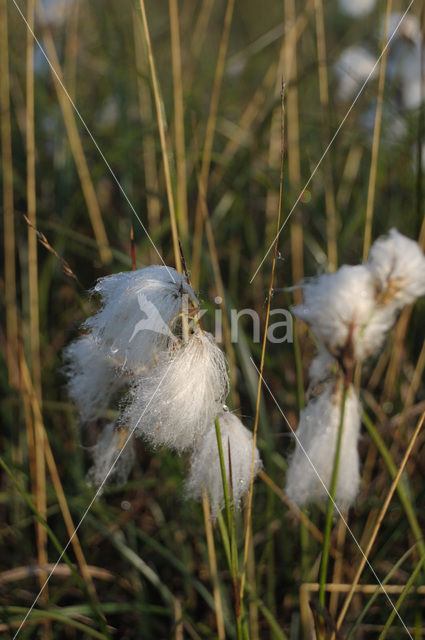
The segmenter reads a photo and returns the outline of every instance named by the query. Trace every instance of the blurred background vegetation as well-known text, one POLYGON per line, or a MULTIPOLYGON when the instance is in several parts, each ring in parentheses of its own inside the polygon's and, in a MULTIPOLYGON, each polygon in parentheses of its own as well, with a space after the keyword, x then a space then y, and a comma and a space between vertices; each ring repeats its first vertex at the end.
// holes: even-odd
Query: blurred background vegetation
MULTIPOLYGON (((405 95, 423 73, 422 1, 416 0, 383 58, 387 71, 379 81, 380 64, 349 111, 373 64, 341 57, 351 46, 363 46, 376 61, 382 50, 386 12, 405 12, 408 2, 378 2, 360 16, 344 3, 305 0, 262 1, 166 0, 145 3, 158 86, 153 81, 140 3, 129 0, 1 0, 0 20, 3 247, 1 350, 2 481, 1 485, 0 636, 12 638, 79 520, 86 515, 67 552, 75 570, 62 560, 19 633, 19 638, 221 638, 214 609, 212 568, 201 505, 184 499, 183 482, 186 461, 164 450, 153 452, 139 442, 137 464, 125 487, 108 487, 85 514, 95 492, 84 482, 88 466, 87 447, 94 443, 99 423, 79 434, 75 410, 68 400, 61 371, 61 353, 91 309, 86 292, 100 276, 131 268, 130 233, 134 226, 137 267, 160 262, 175 266, 170 213, 172 200, 185 257, 202 305, 210 310, 202 320, 206 329, 214 329, 215 296, 222 296, 221 312, 251 307, 264 322, 272 260, 271 251, 251 282, 274 238, 279 197, 281 138, 281 84, 285 82, 285 151, 282 220, 291 214, 280 235, 272 308, 287 308, 300 294, 280 291, 308 275, 361 261, 370 241, 393 227, 424 244, 423 149, 423 103, 405 95), (161 101, 160 122, 166 135, 161 146, 155 97, 161 101), (34 516, 34 509, 48 520, 49 532, 34 516), (322 155, 345 117, 344 123, 322 161, 322 155), (38 42, 58 74, 54 77, 38 42), (166 157, 171 187, 167 194, 166 157)), ((319 528, 313 533, 282 495, 287 458, 292 448, 289 428, 268 391, 264 388, 259 420, 259 444, 266 476, 256 481, 245 605, 250 639, 310 637, 311 615, 317 613, 316 585, 324 511, 313 506, 305 514, 319 528)), ((360 446, 363 469, 362 491, 347 520, 363 549, 370 538, 374 523, 425 403, 423 379, 425 305, 422 301, 401 316, 380 358, 364 367, 361 385, 366 424, 360 446)), ((388 579, 395 602, 424 554, 422 538, 424 524, 424 438, 420 435, 398 491, 394 496, 371 553, 371 564, 381 580, 388 579)), ((304 327, 296 328, 299 358, 292 343, 268 344, 263 377, 291 425, 296 428, 308 366, 315 348, 304 327)), ((254 423, 257 375, 250 358, 258 364, 262 346, 253 341, 251 319, 242 319, 236 345, 223 335, 233 383, 229 404, 251 429, 254 423)), ((367 567, 342 627, 344 639, 355 623, 354 638, 378 638, 392 610, 382 594, 370 601, 377 579, 367 567)), ((329 580, 335 586, 324 621, 329 638, 343 599, 337 586, 351 583, 360 559, 358 548, 341 521, 336 521, 331 544, 341 552, 333 563, 329 580)), ((233 595, 219 528, 213 527, 226 637, 234 638, 233 595)), ((422 574, 415 577, 419 591, 408 595, 400 612, 415 639, 424 636, 422 574)), ((395 619, 388 637, 407 637, 399 619, 395 619)), ((245 511, 236 522, 242 556, 245 511)))

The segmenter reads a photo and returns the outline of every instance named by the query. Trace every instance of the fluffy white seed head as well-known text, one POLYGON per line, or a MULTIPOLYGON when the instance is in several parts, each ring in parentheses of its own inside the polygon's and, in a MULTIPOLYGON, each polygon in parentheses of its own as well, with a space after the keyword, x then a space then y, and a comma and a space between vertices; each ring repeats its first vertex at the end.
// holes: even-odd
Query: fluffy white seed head
POLYGON ((105 481, 105 486, 111 483, 118 484, 124 484, 127 480, 134 463, 135 459, 134 443, 132 438, 126 443, 129 434, 126 430, 118 428, 113 422, 105 426, 96 444, 90 449, 90 453, 93 460, 93 465, 90 469, 87 475, 87 480, 90 485, 98 487, 105 481))
POLYGON ((356 18, 365 16, 370 13, 376 4, 376 0, 338 0, 338 4, 342 12, 351 17, 356 18))
POLYGON ((379 289, 379 300, 382 307, 394 306, 397 310, 414 301, 419 297, 425 294, 425 257, 418 243, 401 234, 395 229, 391 229, 388 235, 378 238, 372 246, 366 263, 367 267, 376 279, 379 289))
POLYGON ((113 362, 102 350, 91 334, 86 334, 71 343, 64 351, 64 372, 68 379, 67 387, 69 395, 78 407, 80 418, 82 422, 93 420, 100 416, 107 407, 112 395, 122 386, 126 384, 127 380, 123 372, 117 369, 113 362))
MULTIPOLYGON (((394 12, 389 15, 388 32, 388 39, 394 36, 392 43, 400 39, 404 39, 413 43, 420 41, 421 31, 420 23, 416 16, 411 14, 403 15, 402 13, 394 12), (395 36, 394 33, 397 28, 395 36)), ((381 40, 384 37, 385 29, 385 19, 384 16, 381 22, 379 36, 381 40)))
POLYGON ((374 67, 376 63, 376 57, 363 47, 354 45, 347 48, 343 51, 335 64, 335 73, 337 77, 337 96, 339 100, 346 102, 352 100, 370 74, 372 79, 377 75, 377 71, 374 67))
POLYGON ((346 346, 348 341, 352 340, 356 349, 360 343, 359 339, 362 329, 371 318, 376 302, 376 296, 375 281, 369 269, 362 265, 352 266, 343 265, 337 272, 330 274, 324 274, 306 283, 303 288, 304 303, 293 308, 294 314, 309 324, 313 332, 331 354, 338 357, 346 346))
POLYGON ((339 367, 337 362, 335 359, 327 350, 323 345, 319 344, 319 350, 317 354, 310 363, 309 372, 309 392, 316 394, 316 391, 320 386, 329 381, 330 378, 334 378, 339 367))
POLYGON ((217 345, 212 335, 197 329, 186 343, 178 342, 161 354, 155 366, 135 383, 129 394, 128 403, 123 412, 121 423, 131 429, 135 428, 137 434, 142 435, 155 446, 165 445, 179 451, 191 448, 196 445, 197 440, 211 423, 221 407, 228 393, 229 385, 226 360, 224 354, 217 345))
MULTIPOLYGON (((233 499, 235 507, 239 507, 241 499, 249 489, 253 447, 253 438, 252 434, 235 415, 229 412, 220 412, 219 421, 227 481, 229 488, 229 447, 231 460, 233 499)), ((215 424, 213 423, 201 439, 192 455, 190 472, 186 482, 186 495, 197 500, 201 500, 203 488, 207 490, 214 516, 224 507, 224 496, 215 424)), ((262 466, 258 449, 255 448, 254 478, 262 466)))
MULTIPOLYGON (((296 444, 294 453, 289 464, 286 483, 286 494, 298 506, 317 501, 327 501, 328 495, 323 484, 329 492, 330 487, 340 419, 342 400, 341 385, 333 381, 328 383, 322 393, 310 401, 306 407, 301 411, 300 422, 296 432, 296 444)), ((335 500, 340 509, 344 509, 353 503, 357 495, 360 483, 359 462, 357 447, 361 423, 359 402, 354 388, 350 387, 345 407, 344 423, 335 500)))
POLYGON ((334 273, 321 275, 303 285, 304 303, 293 308, 294 315, 310 324, 313 333, 329 352, 336 358, 340 357, 347 345, 352 344, 354 359, 361 361, 373 354, 381 347, 386 334, 393 325, 399 310, 406 305, 425 293, 425 257, 418 244, 392 228, 388 236, 380 238, 372 245, 367 262, 363 265, 349 266, 344 265, 334 273))
POLYGON ((164 347, 171 336, 173 325, 186 304, 198 307, 198 302, 192 288, 186 281, 184 276, 172 268, 163 266, 151 266, 143 269, 115 274, 100 279, 92 291, 101 295, 102 307, 99 312, 87 320, 85 324, 101 347, 118 365, 129 371, 138 373, 145 366, 151 364, 159 347, 164 347))

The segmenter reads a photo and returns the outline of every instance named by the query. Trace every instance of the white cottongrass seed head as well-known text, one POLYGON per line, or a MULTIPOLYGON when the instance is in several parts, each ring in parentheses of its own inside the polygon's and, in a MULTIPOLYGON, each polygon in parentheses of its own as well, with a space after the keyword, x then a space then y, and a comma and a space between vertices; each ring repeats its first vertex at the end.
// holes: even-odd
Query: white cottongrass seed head
POLYGON ((425 294, 425 257, 418 243, 403 235, 393 228, 387 236, 382 236, 375 241, 370 250, 366 265, 375 278, 379 288, 379 301, 382 306, 390 305, 398 309, 413 302, 419 297, 425 294))
POLYGON ((370 321, 376 305, 376 289, 375 281, 369 269, 363 265, 350 266, 344 265, 333 274, 324 274, 306 283, 303 287, 304 303, 293 308, 293 313, 299 318, 307 322, 311 327, 313 333, 333 356, 339 357, 351 339, 355 346, 356 356, 361 360, 364 356, 364 348, 359 339, 364 326, 370 321))
POLYGON ((337 79, 337 97, 340 101, 347 102, 353 99, 369 76, 373 78, 377 76, 376 57, 363 46, 354 45, 344 49, 335 64, 334 68, 337 79))
POLYGON ((156 364, 147 373, 136 380, 128 395, 127 402, 120 419, 121 424, 145 438, 154 446, 167 446, 180 452, 194 447, 221 408, 229 390, 226 357, 216 343, 212 335, 197 328, 189 337, 187 342, 177 342, 169 346, 168 350, 160 355, 156 364))
MULTIPOLYGON (((295 433, 296 441, 295 450, 290 460, 286 481, 286 493, 289 499, 300 507, 308 503, 328 500, 341 415, 342 397, 342 380, 329 382, 318 396, 311 400, 301 412, 299 425, 295 433)), ((353 503, 357 495, 360 483, 359 460, 357 447, 361 422, 360 405, 354 388, 350 385, 345 405, 344 422, 335 499, 338 508, 344 510, 353 503)))
POLYGON ((119 370, 99 346, 91 334, 85 334, 70 344, 64 351, 64 363, 63 372, 68 377, 67 387, 69 395, 76 405, 78 409, 81 422, 86 422, 100 417, 109 404, 112 395, 127 382, 126 376, 119 370))
POLYGON ((334 357, 321 345, 319 345, 319 350, 317 354, 310 363, 309 372, 309 385, 312 390, 319 385, 320 385, 334 377, 338 369, 338 364, 334 357))
POLYGON ((351 17, 356 18, 364 17, 372 11, 376 5, 376 0, 338 0, 338 4, 342 12, 351 17))
MULTIPOLYGON (((226 474, 230 497, 229 454, 229 446, 230 452, 232 476, 233 502, 235 507, 239 508, 243 495, 249 490, 253 448, 253 435, 242 423, 238 417, 229 412, 221 411, 218 415, 226 474)), ((187 496, 196 500, 201 500, 203 488, 207 491, 211 505, 213 518, 223 508, 225 504, 216 429, 214 420, 200 441, 192 456, 190 473, 186 481, 186 492, 187 496)), ((256 447, 254 463, 254 478, 262 467, 260 456, 256 447)))
POLYGON ((139 270, 119 273, 99 279, 92 292, 100 294, 102 305, 101 309, 86 321, 85 325, 99 345, 117 365, 130 372, 137 373, 145 366, 150 365, 156 354, 158 348, 165 348, 168 340, 172 335, 173 326, 180 313, 185 311, 184 305, 198 307, 199 303, 192 288, 187 282, 184 276, 171 267, 153 265, 139 270))
POLYGON ((335 358, 340 357, 351 341, 355 360, 362 361, 380 349, 387 333, 393 325, 400 310, 405 306, 425 294, 425 256, 417 243, 392 229, 388 235, 377 239, 372 246, 367 260, 364 264, 352 266, 344 265, 334 273, 321 275, 303 284, 303 303, 292 308, 296 316, 309 324, 314 335, 335 358))
POLYGON ((119 485, 124 484, 127 480, 135 460, 134 441, 127 430, 117 427, 115 423, 109 423, 104 428, 96 444, 90 448, 90 453, 93 461, 93 465, 89 470, 87 476, 87 480, 90 485, 97 487, 114 483, 119 485))

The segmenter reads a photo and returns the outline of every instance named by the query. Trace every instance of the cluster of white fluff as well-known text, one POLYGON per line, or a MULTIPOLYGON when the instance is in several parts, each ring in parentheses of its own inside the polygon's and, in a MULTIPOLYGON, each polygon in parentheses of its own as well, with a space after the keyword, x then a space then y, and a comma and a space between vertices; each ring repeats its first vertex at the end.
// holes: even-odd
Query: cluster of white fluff
POLYGON ((199 305, 192 288, 175 269, 163 266, 151 266, 137 271, 120 273, 101 278, 92 291, 92 295, 99 294, 101 299, 101 308, 83 324, 84 334, 68 346, 64 352, 64 372, 68 379, 68 393, 78 407, 81 423, 98 418, 107 407, 114 393, 127 384, 148 367, 173 338, 172 329, 180 313, 189 313, 190 309, 199 305))
POLYGON ((120 367, 134 373, 150 365, 158 349, 165 346, 172 333, 173 326, 182 311, 185 301, 196 307, 198 302, 191 286, 186 282, 185 277, 174 269, 163 266, 152 266, 136 271, 124 272, 101 278, 93 289, 93 293, 100 294, 102 301, 102 309, 86 321, 85 325, 101 348, 120 367))
POLYGON ((225 356, 216 344, 212 335, 202 331, 198 328, 190 336, 187 342, 178 342, 161 355, 156 365, 145 374, 137 379, 129 394, 128 402, 121 417, 121 423, 143 436, 154 446, 167 446, 180 451, 191 449, 206 430, 222 407, 229 390, 229 384, 225 356))
POLYGON ((88 484, 98 487, 111 483, 124 484, 127 480, 135 460, 134 442, 128 438, 128 431, 119 428, 113 423, 109 423, 104 427, 96 444, 89 450, 93 461, 93 465, 90 469, 87 475, 88 484))
POLYGON ((334 357, 339 358, 351 343, 356 361, 361 361, 379 350, 387 332, 393 325, 399 311, 406 305, 425 293, 425 258, 418 244, 399 233, 396 229, 392 229, 387 237, 380 238, 373 244, 367 261, 361 265, 350 266, 344 265, 333 274, 324 274, 306 283, 303 287, 304 303, 293 308, 294 314, 309 324, 315 336, 334 357))
MULTIPOLYGON (((133 442, 124 443, 134 435, 142 437, 153 446, 166 446, 180 453, 187 451, 191 456, 191 470, 187 494, 199 499, 204 486, 210 495, 215 510, 223 506, 224 499, 219 466, 215 431, 211 426, 219 414, 224 441, 231 447, 234 504, 239 505, 241 497, 249 485, 253 438, 234 415, 223 413, 223 404, 229 391, 229 383, 226 360, 211 334, 204 332, 197 321, 191 322, 191 316, 197 312, 199 304, 192 288, 183 275, 165 266, 152 266, 138 271, 117 274, 100 279, 91 293, 100 295, 101 308, 83 324, 85 333, 65 350, 65 372, 68 378, 68 391, 78 408, 81 421, 86 422, 101 417, 115 392, 127 386, 129 391, 122 402, 117 424, 107 424, 91 451, 93 465, 88 474, 89 483, 100 486, 109 481, 125 482, 134 461, 133 442), (179 316, 184 316, 184 340, 179 334, 179 316)), ((259 455, 256 449, 255 474, 260 466, 259 455)))
POLYGON ((423 252, 417 243, 399 233, 396 229, 392 229, 387 237, 381 237, 372 246, 366 264, 378 283, 382 306, 392 306, 397 310, 413 302, 419 297, 425 294, 425 260, 423 252))
MULTIPOLYGON (((241 498, 249 489, 253 448, 253 437, 251 432, 246 429, 238 417, 227 411, 221 411, 218 415, 227 483, 233 494, 233 502, 236 507, 240 506, 241 498), (229 470, 229 450, 230 452, 231 480, 229 470)), ((190 473, 186 481, 186 492, 188 496, 197 500, 201 500, 203 487, 207 490, 209 497, 213 514, 215 514, 224 507, 224 495, 216 431, 214 422, 211 422, 207 431, 192 454, 191 468, 190 473)), ((256 447, 254 462, 254 478, 262 466, 259 451, 256 447)))
POLYGON ((376 4, 376 0, 338 0, 338 4, 341 11, 347 15, 351 17, 358 18, 365 16, 371 12, 374 8, 376 4))
MULTIPOLYGON (((422 102, 422 92, 421 73, 423 49, 421 43, 421 25, 417 17, 411 14, 405 15, 397 13, 390 13, 387 34, 387 41, 391 40, 386 67, 387 83, 395 99, 386 104, 391 107, 390 119, 388 128, 390 137, 394 137, 392 130, 394 123, 401 134, 397 112, 419 108, 422 102)), ((377 56, 370 52, 376 50, 377 39, 381 44, 385 33, 385 18, 373 36, 373 41, 360 45, 350 46, 343 50, 335 64, 335 73, 337 81, 336 95, 338 99, 344 102, 352 100, 368 76, 375 78, 378 74, 377 56)), ((353 17, 359 17, 372 9, 377 0, 339 0, 340 7, 347 14, 353 17)), ((373 118, 361 118, 362 125, 369 129, 369 123, 373 129, 376 105, 372 111, 373 118)), ((404 126, 403 130, 407 133, 408 127, 404 126)), ((384 121, 387 114, 384 107, 384 121)))
POLYGON ((356 45, 352 45, 343 50, 335 65, 335 74, 337 78, 337 97, 339 101, 346 102, 352 100, 368 77, 372 79, 377 76, 377 58, 369 50, 362 46, 356 45))
POLYGON ((99 346, 91 334, 85 334, 70 344, 64 351, 64 372, 68 378, 68 393, 78 408, 81 421, 86 422, 100 417, 107 407, 115 391, 125 384, 126 378, 125 374, 117 368, 115 364, 99 346))
MULTIPOLYGON (((326 382, 324 388, 317 397, 313 398, 301 412, 300 421, 296 433, 296 447, 288 469, 286 491, 289 498, 299 506, 312 501, 327 500, 330 489, 333 466, 341 415, 342 395, 342 379, 326 382)), ((339 509, 345 509, 353 502, 357 494, 360 482, 359 461, 357 446, 361 422, 359 402, 354 388, 350 386, 345 404, 344 423, 340 454, 340 461, 335 496, 335 500, 339 509)))
MULTIPOLYGON (((300 423, 296 433, 297 445, 289 466, 287 481, 287 494, 300 504, 327 497, 319 475, 328 491, 331 477, 342 404, 341 384, 350 380, 355 364, 378 352, 385 338, 403 307, 425 294, 425 257, 417 243, 392 229, 388 236, 380 238, 372 245, 367 261, 363 265, 343 266, 334 273, 321 275, 303 284, 303 303, 293 308, 294 315, 308 323, 319 345, 319 352, 310 367, 310 400, 306 408, 301 412, 300 423)), ((336 494, 336 503, 345 508, 352 503, 358 491, 359 479, 357 444, 360 426, 359 402, 354 390, 350 385, 347 395, 343 428, 341 457, 336 494)))

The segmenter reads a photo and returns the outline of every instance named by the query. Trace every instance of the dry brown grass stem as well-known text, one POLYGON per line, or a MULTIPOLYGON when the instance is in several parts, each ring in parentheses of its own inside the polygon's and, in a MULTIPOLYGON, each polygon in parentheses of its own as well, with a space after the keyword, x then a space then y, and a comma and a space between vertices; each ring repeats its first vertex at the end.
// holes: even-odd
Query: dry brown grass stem
MULTIPOLYGON (((338 522, 337 527, 336 547, 339 553, 339 554, 335 560, 333 570, 333 576, 332 581, 338 584, 343 580, 344 574, 344 547, 347 533, 346 520, 341 518, 338 522)), ((338 605, 339 593, 334 591, 331 595, 329 603, 329 610, 333 619, 335 618, 338 605)))
POLYGON ((60 263, 65 274, 73 279, 82 287, 84 286, 80 282, 75 274, 72 270, 67 261, 63 259, 51 245, 44 234, 37 229, 31 222, 27 216, 23 213, 23 218, 24 218, 29 228, 33 230, 33 235, 37 238, 41 245, 55 257, 60 263))
POLYGON ((192 258, 192 281, 196 290, 199 285, 200 265, 202 245, 203 227, 202 202, 203 194, 208 194, 208 176, 210 167, 212 150, 219 103, 224 72, 228 44, 234 9, 235 0, 228 0, 224 20, 215 73, 208 117, 206 127, 200 174, 200 183, 203 189, 198 191, 197 203, 195 213, 195 225, 192 258))
POLYGON ((359 145, 352 145, 349 149, 338 190, 336 194, 336 207, 340 210, 344 210, 348 204, 353 191, 353 186, 358 174, 363 154, 363 148, 359 145))
POLYGON ((376 521, 375 525, 363 554, 358 568, 352 583, 351 588, 345 600, 337 621, 336 629, 340 629, 342 623, 347 612, 356 588, 380 528, 399 481, 415 444, 425 418, 425 412, 423 412, 420 419, 410 440, 404 456, 386 497, 376 521))
MULTIPOLYGON (((28 0, 26 17, 29 27, 26 31, 26 184, 28 221, 35 227, 37 223, 36 218, 36 187, 35 154, 34 99, 34 41, 31 31, 34 31, 34 20, 35 6, 33 0, 28 0)), ((28 280, 29 302, 29 334, 31 372, 33 391, 41 408, 42 396, 39 319, 38 265, 37 258, 37 236, 28 225, 27 235, 28 245, 28 280)), ((46 476, 44 449, 44 437, 43 428, 39 415, 33 413, 33 429, 34 437, 28 441, 28 447, 34 446, 35 471, 35 505, 45 519, 47 511, 46 476)), ((47 532, 40 521, 36 521, 37 556, 39 565, 45 565, 48 561, 47 545, 48 541, 47 532)), ((42 572, 39 577, 40 587, 44 585, 46 577, 42 572)), ((46 625, 45 632, 47 637, 51 637, 50 625, 46 625)), ((42 595, 42 601, 47 602, 49 592, 45 591, 42 595)))
POLYGON ((197 59, 200 54, 202 46, 204 42, 211 14, 214 4, 214 0, 202 0, 202 4, 200 8, 194 29, 190 47, 193 59, 197 59))
POLYGON ((380 137, 382 121, 383 101, 388 51, 387 45, 389 18, 392 8, 392 0, 387 0, 386 6, 384 36, 383 41, 379 75, 377 100, 373 138, 368 188, 365 223, 363 251, 363 261, 366 260, 371 244, 372 236, 372 226, 375 196, 380 137))
POLYGON ((416 393, 418 390, 422 380, 423 374, 425 367, 425 341, 424 341, 419 355, 417 359, 415 369, 412 376, 410 383, 405 396, 403 413, 413 404, 416 393))
MULTIPOLYGON (((66 564, 59 564, 49 563, 41 567, 32 565, 17 567, 0 573, 0 585, 5 585, 11 582, 30 579, 41 572, 50 573, 54 568, 54 576, 64 578, 71 577, 72 573, 70 567, 66 564)), ((116 574, 104 568, 92 565, 87 565, 87 570, 89 575, 97 579, 109 582, 116 582, 120 580, 116 574)), ((122 585, 128 590, 132 590, 131 586, 126 580, 121 579, 122 585)))
MULTIPOLYGON (((258 585, 257 580, 258 576, 256 568, 253 537, 251 530, 247 564, 247 572, 248 588, 250 593, 257 593, 258 589, 258 585)), ((249 602, 249 622, 250 640, 260 640, 259 611, 258 601, 253 597, 249 602)))
POLYGON ((163 166, 169 210, 172 236, 173 248, 176 269, 181 272, 182 268, 178 238, 178 231, 172 185, 167 142, 165 133, 164 114, 160 92, 159 84, 157 76, 146 13, 144 0, 140 0, 139 4, 142 18, 143 30, 147 49, 149 66, 155 105, 156 114, 162 154, 163 166))
POLYGON ((182 70, 179 17, 178 10, 178 0, 169 0, 171 52, 173 79, 174 117, 174 127, 176 156, 177 196, 177 217, 179 224, 179 230, 184 243, 186 243, 188 232, 187 187, 187 175, 185 141, 184 112, 183 93, 182 70))
POLYGON ((37 3, 37 12, 41 18, 43 40, 48 58, 56 73, 52 72, 52 77, 65 125, 71 150, 73 156, 94 234, 98 245, 99 254, 103 263, 111 263, 112 255, 109 245, 95 189, 92 180, 76 122, 74 110, 69 98, 63 89, 64 85, 63 74, 51 32, 44 19, 41 3, 37 3))
POLYGON ((405 348, 405 341, 412 311, 412 305, 403 310, 397 323, 393 335, 393 347, 389 363, 386 370, 382 394, 382 400, 391 400, 396 392, 397 386, 396 381, 399 375, 400 366, 405 348))
POLYGON ((201 202, 203 218, 205 225, 206 236, 217 293, 221 299, 220 306, 222 312, 223 338, 225 350, 228 358, 229 366, 229 375, 231 391, 231 395, 233 407, 237 407, 239 403, 239 396, 237 390, 237 378, 236 359, 234 347, 231 338, 231 332, 226 302, 226 294, 220 268, 217 248, 208 210, 205 196, 202 185, 199 177, 198 182, 198 186, 201 197, 201 202))
POLYGON ((196 21, 193 28, 192 35, 189 47, 190 54, 189 58, 185 63, 185 72, 183 80, 185 91, 190 92, 193 82, 197 63, 201 55, 201 50, 205 40, 212 11, 214 4, 214 0, 202 0, 196 21))
MULTIPOLYGON (((44 430, 39 414, 33 411, 33 395, 39 405, 27 365, 23 366, 24 358, 22 346, 19 350, 19 368, 21 381, 26 427, 26 434, 28 450, 29 466, 31 477, 31 489, 36 509, 46 521, 47 517, 46 478, 44 447, 44 430), (28 392, 31 387, 31 394, 28 392)), ((37 558, 38 565, 42 566, 48 563, 47 542, 47 531, 41 522, 36 518, 35 523, 37 558)), ((41 591, 40 596, 41 603, 47 603, 49 596, 48 587, 46 583, 47 575, 41 571, 38 578, 41 591)), ((46 637, 51 638, 51 633, 46 623, 45 631, 46 637)))
POLYGON ((74 0, 68 10, 68 15, 66 31, 66 38, 64 50, 64 75, 65 85, 69 94, 74 101, 75 101, 78 58, 78 50, 79 44, 78 29, 80 6, 80 0, 74 0))
POLYGON ((213 589, 213 595, 215 607, 215 613, 217 629, 217 636, 219 640, 225 640, 225 632, 224 619, 220 591, 216 557, 211 517, 211 511, 207 492, 204 487, 202 494, 202 504, 206 537, 211 580, 213 589))
POLYGON ((285 115, 284 100, 284 86, 282 82, 281 95, 281 133, 280 131, 281 149, 280 178, 279 199, 276 226, 276 234, 275 238, 270 283, 268 291, 267 306, 262 346, 257 391, 255 417, 254 421, 253 442, 249 491, 245 531, 245 539, 242 572, 240 586, 240 597, 242 602, 244 593, 246 576, 247 563, 250 538, 252 512, 253 494, 255 454, 257 440, 262 386, 265 355, 267 343, 267 336, 270 314, 272 294, 274 285, 274 276, 278 250, 278 241, 280 225, 282 205, 283 185, 283 171, 285 151, 285 130, 284 119, 285 115))
MULTIPOLYGON (((135 8, 133 6, 133 23, 137 81, 138 97, 141 122, 145 131, 142 142, 143 165, 145 182, 148 228, 150 235, 154 234, 159 227, 160 221, 161 204, 159 196, 159 186, 155 147, 155 139, 153 135, 150 131, 150 127, 153 115, 150 88, 146 79, 148 72, 146 50, 145 44, 143 41, 139 23, 139 19, 135 8)), ((152 246, 149 250, 150 254, 150 261, 155 262, 157 258, 157 254, 152 246)))
MULTIPOLYGON (((294 29, 289 28, 285 40, 285 80, 287 84, 287 119, 288 177, 291 192, 298 193, 301 185, 300 143, 298 101, 297 74, 297 44, 296 33, 294 29)), ((294 211, 290 226, 290 238, 292 273, 293 282, 298 282, 303 279, 304 269, 303 230, 300 215, 300 209, 294 211)), ((284 0, 285 21, 289 25, 294 25, 296 21, 296 11, 295 0, 284 0)), ((301 301, 301 291, 294 291, 294 303, 296 304, 301 301)))
MULTIPOLYGON (((36 212, 36 187, 35 154, 34 100, 34 41, 31 31, 27 28, 26 33, 26 166, 27 172, 26 181, 27 203, 27 214, 29 222, 33 227, 37 227, 36 212)), ((41 375, 39 327, 38 274, 37 251, 37 237, 29 226, 27 235, 28 241, 28 262, 30 335, 31 371, 33 383, 40 403, 41 401, 41 375)), ((27 21, 32 31, 34 30, 34 0, 27 0, 27 21)))
POLYGON ((18 314, 16 294, 15 243, 14 208, 12 145, 10 101, 10 88, 8 42, 7 0, 1 0, 0 5, 0 113, 3 205, 4 235, 4 288, 6 315, 6 349, 9 384, 15 388, 19 386, 18 367, 18 314))
POLYGON ((173 607, 175 623, 174 632, 174 640, 184 640, 183 616, 182 608, 180 600, 177 598, 173 598, 173 607))
MULTIPOLYGON (((329 106, 329 89, 327 65, 326 39, 323 6, 323 0, 315 0, 316 37, 317 41, 319 92, 321 106, 323 142, 323 148, 326 147, 330 139, 329 106)), ((328 265, 329 271, 334 272, 338 265, 337 244, 337 231, 336 208, 331 159, 329 151, 325 156, 323 165, 325 197, 327 235, 327 243, 328 265)))
MULTIPOLYGON (((77 535, 75 532, 75 528, 67 502, 52 451, 46 433, 40 405, 37 396, 35 389, 32 384, 29 370, 23 354, 21 354, 20 363, 20 370, 25 393, 30 401, 35 427, 40 431, 39 438, 42 442, 43 446, 42 452, 43 458, 46 461, 64 521, 82 576, 93 599, 98 602, 95 587, 77 535)), ((44 509, 43 517, 46 519, 46 512, 44 509)), ((45 581, 44 577, 42 585, 45 581)))

